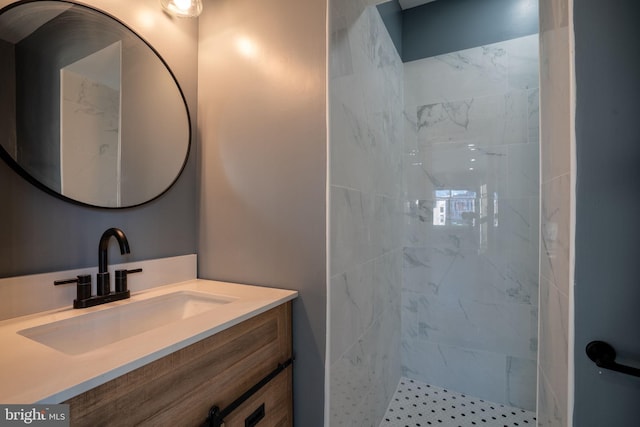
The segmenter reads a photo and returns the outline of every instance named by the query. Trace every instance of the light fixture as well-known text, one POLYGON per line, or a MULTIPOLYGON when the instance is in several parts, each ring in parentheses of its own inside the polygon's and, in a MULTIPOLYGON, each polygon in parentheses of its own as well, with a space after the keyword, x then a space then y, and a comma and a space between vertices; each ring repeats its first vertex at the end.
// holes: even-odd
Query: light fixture
POLYGON ((171 14, 179 17, 183 17, 192 18, 197 17, 201 14, 203 7, 202 0, 161 0, 161 4, 164 10, 171 14))

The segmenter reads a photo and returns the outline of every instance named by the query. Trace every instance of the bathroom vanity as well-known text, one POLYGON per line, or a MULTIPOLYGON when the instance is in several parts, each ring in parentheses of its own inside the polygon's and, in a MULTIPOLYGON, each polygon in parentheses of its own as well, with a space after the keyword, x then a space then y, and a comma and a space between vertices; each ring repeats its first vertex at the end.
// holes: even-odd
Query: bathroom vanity
MULTIPOLYGON (((72 425, 100 426, 105 425, 200 426, 206 419, 213 404, 223 410, 282 363, 291 358, 291 303, 287 302, 266 312, 81 394, 66 401, 70 406, 72 425)), ((223 419, 226 426, 245 425, 245 420, 254 421, 266 426, 292 426, 292 369, 290 365, 223 419)))
MULTIPOLYGON (((195 254, 116 265, 107 264, 108 242, 115 236, 122 256, 129 253, 128 241, 121 229, 113 227, 104 232, 98 247, 98 267, 0 279, 0 404, 70 404, 71 425, 107 425, 200 426, 209 418, 229 425, 292 425, 291 305, 298 292, 198 279, 195 254)), ((147 6, 131 9, 130 4, 108 5, 108 12, 66 0, 62 1, 4 1, 0 6, 0 75, 3 79, 0 114, 0 158, 32 185, 63 201, 94 209, 132 209, 162 197, 179 178, 187 164, 194 134, 186 98, 169 64, 145 39, 166 40, 163 51, 181 50, 183 31, 186 26, 175 25, 162 14, 152 12, 148 22, 147 6), (136 11, 124 14, 128 21, 137 23, 137 10, 145 11, 142 28, 156 16, 159 20, 142 38, 112 13, 119 10, 136 11)), ((64 253, 64 262, 47 259, 44 264, 29 265, 19 271, 43 271, 51 265, 86 266, 84 237, 103 219, 89 220, 92 210, 78 214, 92 226, 63 231, 76 217, 71 215, 61 230, 46 234, 51 240, 59 231, 61 247, 56 241, 55 252, 40 248, 40 237, 15 250, 28 249, 14 259, 42 260, 46 252, 64 253)), ((29 211, 47 210, 28 194, 29 211)), ((159 209, 144 212, 144 221, 155 223, 154 232, 162 228, 150 214, 159 209)), ((131 224, 130 218, 143 218, 137 214, 109 218, 131 224)), ((56 223, 44 215, 42 223, 53 229, 56 223)), ((174 230, 174 234, 163 234, 167 241, 183 232, 174 230)), ((194 206, 184 214, 193 219, 194 206)), ((196 247, 195 236, 187 247, 196 247)), ((148 246, 158 241, 150 236, 148 246)))
POLYGON ((195 279, 133 292, 130 299, 84 309, 63 308, 0 321, 0 337, 4 349, 0 356, 0 401, 4 403, 70 403, 71 425, 203 425, 214 405, 223 413, 225 426, 246 425, 292 425, 292 381, 291 302, 298 294, 294 291, 195 279), (241 404, 239 397, 248 395, 241 404))

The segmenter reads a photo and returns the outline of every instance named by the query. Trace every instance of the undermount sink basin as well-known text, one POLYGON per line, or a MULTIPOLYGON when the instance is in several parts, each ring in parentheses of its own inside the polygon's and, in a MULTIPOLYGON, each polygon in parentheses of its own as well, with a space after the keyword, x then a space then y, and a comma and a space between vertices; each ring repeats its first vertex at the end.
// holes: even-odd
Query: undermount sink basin
POLYGON ((222 305, 232 302, 236 298, 191 291, 179 291, 147 299, 110 307, 106 309, 18 331, 18 334, 57 350, 70 355, 82 354, 132 336, 213 310, 222 305))

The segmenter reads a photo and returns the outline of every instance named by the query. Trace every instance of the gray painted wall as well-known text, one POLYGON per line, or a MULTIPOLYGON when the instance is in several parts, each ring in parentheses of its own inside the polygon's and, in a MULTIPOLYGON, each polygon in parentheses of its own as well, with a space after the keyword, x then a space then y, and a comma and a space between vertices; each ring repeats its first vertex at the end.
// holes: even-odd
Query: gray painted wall
POLYGON ((2 140, 2 144, 11 154, 15 154, 16 135, 15 118, 16 120, 15 91, 15 74, 14 70, 15 64, 15 50, 13 44, 0 40, 0 79, 3 83, 3 95, 0 99, 0 133, 2 140))
POLYGON ((605 371, 601 375, 583 351, 587 343, 595 339, 606 341, 615 347, 623 364, 625 355, 629 364, 640 364, 640 288, 638 280, 638 238, 640 234, 640 169, 637 162, 640 157, 640 135, 637 124, 640 113, 638 98, 640 91, 640 56, 638 48, 640 37, 640 6, 632 0, 614 0, 606 2, 591 0, 575 0, 574 6, 576 83, 576 138, 577 160, 576 218, 575 357, 575 413, 574 425, 582 427, 611 426, 629 427, 638 425, 637 407, 640 397, 640 379, 605 371))
POLYGON ((296 425, 310 427, 323 425, 326 300, 326 232, 326 91, 326 2, 322 0, 305 1, 281 0, 258 2, 251 0, 222 0, 207 3, 200 20, 198 77, 200 173, 199 242, 199 277, 299 290, 300 296, 293 304, 294 382, 294 416, 296 425))
POLYGON ((403 62, 405 62, 492 43, 538 33, 538 12, 537 1, 489 0, 449 0, 432 2, 403 12, 403 62))
POLYGON ((403 52, 402 46, 403 30, 403 12, 398 0, 393 0, 377 5, 377 9, 381 17, 389 35, 401 59, 402 58, 403 52))
POLYGON ((509 0, 456 0, 436 1, 402 11, 402 41, 398 43, 395 35, 398 31, 398 19, 394 12, 396 8, 393 1, 377 6, 393 39, 404 62, 430 57, 534 34, 538 33, 538 0, 523 0, 519 1, 509 0))
MULTIPOLYGON (((105 229, 114 226, 122 228, 128 236, 131 247, 131 255, 122 257, 113 244, 110 261, 131 261, 196 253, 196 162, 193 152, 181 178, 164 196, 144 206, 121 210, 108 210, 83 207, 64 202, 36 188, 19 176, 3 162, 0 162, 0 197, 3 201, 3 207, 0 211, 0 278, 67 269, 88 267, 97 265, 97 247, 100 236, 105 229)), ((90 4, 116 15, 156 47, 177 76, 188 101, 193 121, 196 115, 197 51, 197 22, 189 20, 172 20, 163 13, 155 0, 138 1, 133 4, 126 0, 92 0, 90 4), (151 19, 155 25, 150 27, 145 19, 151 19)), ((10 1, 0 0, 0 7, 6 6, 10 1)))

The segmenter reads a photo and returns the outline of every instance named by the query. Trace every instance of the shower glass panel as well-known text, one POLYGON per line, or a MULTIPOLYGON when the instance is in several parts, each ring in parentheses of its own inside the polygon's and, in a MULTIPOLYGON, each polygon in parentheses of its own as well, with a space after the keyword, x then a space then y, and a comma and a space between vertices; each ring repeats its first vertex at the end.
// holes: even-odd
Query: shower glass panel
POLYGON ((406 216, 402 318, 403 328, 402 371, 404 376, 497 402, 535 411, 536 396, 538 284, 539 163, 538 120, 538 34, 404 63, 405 111, 407 122, 405 129, 406 216))
POLYGON ((330 425, 379 425, 401 377, 513 407, 535 411, 537 371, 539 174, 538 133, 538 38, 537 34, 404 62, 398 50, 398 33, 388 26, 371 0, 330 0, 329 5, 329 80, 328 84, 330 215, 328 370, 328 416, 330 425))

